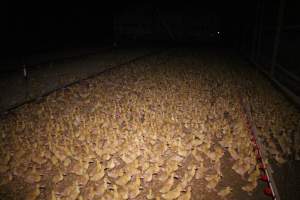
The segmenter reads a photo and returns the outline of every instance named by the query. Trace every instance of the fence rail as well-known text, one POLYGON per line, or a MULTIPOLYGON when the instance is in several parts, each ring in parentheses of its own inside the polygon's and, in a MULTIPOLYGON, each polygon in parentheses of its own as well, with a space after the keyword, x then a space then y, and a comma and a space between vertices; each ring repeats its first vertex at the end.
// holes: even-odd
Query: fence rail
POLYGON ((253 26, 249 25, 244 27, 245 28, 242 34, 239 48, 248 59, 289 97, 295 102, 297 106, 300 106, 300 78, 297 74, 300 74, 300 69, 294 66, 300 64, 300 57, 293 56, 296 52, 300 45, 292 44, 295 41, 291 41, 285 33, 287 31, 295 31, 296 34, 292 34, 294 38, 298 35, 300 43, 300 34, 297 33, 300 29, 300 25, 295 24, 291 25, 284 25, 284 16, 290 13, 285 12, 286 6, 286 0, 279 0, 279 4, 276 11, 278 17, 271 20, 276 20, 276 21, 267 21, 266 16, 270 9, 267 3, 263 0, 257 0, 256 15, 253 21, 253 26), (293 58, 298 61, 287 64, 283 64, 284 61, 293 58), (276 26, 271 26, 267 24, 273 24, 275 22, 276 26), (250 30, 254 33, 249 35, 250 30), (297 47, 295 48, 289 48, 291 47, 297 47), (273 38, 273 40, 269 40, 273 38))

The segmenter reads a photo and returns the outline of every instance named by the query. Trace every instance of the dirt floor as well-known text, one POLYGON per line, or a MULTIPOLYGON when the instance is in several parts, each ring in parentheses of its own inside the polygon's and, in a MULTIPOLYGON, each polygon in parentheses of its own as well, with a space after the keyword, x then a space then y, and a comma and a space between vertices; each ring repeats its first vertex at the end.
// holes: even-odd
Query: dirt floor
POLYGON ((38 102, 24 105, 2 117, 0 121, 1 138, 0 143, 0 181, 0 195, 2 199, 179 199, 271 199, 263 194, 264 182, 259 181, 261 172, 258 166, 249 131, 243 116, 243 109, 239 99, 248 100, 251 105, 254 119, 261 133, 260 138, 264 139, 269 161, 281 170, 283 164, 299 159, 299 139, 296 133, 299 133, 299 112, 289 104, 259 75, 234 56, 224 51, 216 51, 206 52, 188 49, 172 49, 134 62, 120 68, 110 70, 90 80, 86 80, 51 94, 38 102))
MULTIPOLYGON (((85 55, 73 58, 63 59, 57 59, 51 62, 36 65, 40 60, 39 56, 35 59, 30 57, 30 63, 34 63, 27 68, 28 79, 24 79, 22 68, 8 73, 0 73, 0 89, 2 94, 0 98, 0 111, 3 111, 16 105, 34 98, 67 84, 100 72, 112 67, 115 66, 157 50, 158 49, 143 49, 133 49, 129 50, 119 49, 115 49, 99 50, 99 52, 93 52, 89 55, 85 55)), ((42 59, 46 60, 46 55, 44 55, 42 59)), ((48 56, 51 60, 51 55, 48 56)))

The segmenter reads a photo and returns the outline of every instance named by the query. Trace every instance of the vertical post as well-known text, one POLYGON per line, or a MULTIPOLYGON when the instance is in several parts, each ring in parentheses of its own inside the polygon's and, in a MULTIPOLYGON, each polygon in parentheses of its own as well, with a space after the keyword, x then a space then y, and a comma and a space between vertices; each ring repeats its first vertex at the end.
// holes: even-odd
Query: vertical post
POLYGON ((281 30, 283 22, 284 11, 285 5, 285 0, 280 0, 280 3, 278 11, 277 25, 276 30, 274 42, 272 58, 271 69, 271 76, 274 76, 276 63, 277 60, 278 50, 280 39, 281 30))
POLYGON ((256 42, 257 38, 258 24, 259 17, 260 5, 261 0, 257 0, 257 3, 255 19, 253 31, 252 43, 252 47, 251 56, 253 60, 255 57, 256 42))
POLYGON ((263 24, 264 16, 264 1, 262 1, 261 4, 260 14, 259 23, 258 35, 256 48, 256 52, 255 59, 256 59, 258 63, 259 62, 258 60, 260 55, 261 49, 261 42, 262 38, 263 28, 264 22, 263 24))

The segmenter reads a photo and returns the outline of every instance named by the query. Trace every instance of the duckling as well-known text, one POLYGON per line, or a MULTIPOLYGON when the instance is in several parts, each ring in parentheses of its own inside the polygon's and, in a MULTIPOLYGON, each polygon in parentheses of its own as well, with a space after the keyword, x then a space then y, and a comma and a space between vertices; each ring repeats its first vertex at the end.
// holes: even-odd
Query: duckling
POLYGON ((77 176, 78 185, 83 186, 85 186, 88 182, 90 178, 88 174, 83 174, 85 175, 77 176))
POLYGON ((274 158, 279 164, 284 164, 286 161, 286 159, 282 158, 284 157, 278 154, 276 154, 274 158))
POLYGON ((217 193, 218 195, 219 196, 223 198, 224 198, 229 195, 232 191, 232 188, 228 186, 224 188, 217 193))
POLYGON ((169 191, 170 191, 170 190, 172 187, 174 183, 174 173, 171 174, 171 175, 163 185, 161 189, 159 190, 161 193, 165 193, 169 191))
POLYGON ((89 176, 91 181, 97 181, 102 179, 105 174, 104 167, 100 164, 98 160, 96 162, 96 166, 90 171, 89 176))
POLYGON ((68 167, 71 163, 71 159, 70 158, 66 158, 63 163, 64 167, 68 167))
POLYGON ((127 200, 129 197, 129 191, 127 187, 125 186, 120 186, 118 189, 118 191, 123 200, 127 200))
POLYGON ((177 150, 177 154, 182 157, 184 158, 188 156, 189 155, 189 151, 185 149, 182 147, 178 147, 177 150))
POLYGON ((37 199, 41 192, 40 191, 40 186, 41 185, 37 184, 34 189, 30 191, 30 192, 26 194, 25 199, 26 200, 35 200, 37 199))
POLYGON ((49 200, 57 200, 56 195, 54 190, 52 190, 50 196, 49 195, 49 200))
POLYGON ((131 179, 131 175, 127 174, 124 174, 124 175, 118 178, 115 183, 120 186, 123 186, 127 184, 131 179))
POLYGON ((160 169, 158 165, 157 164, 157 163, 153 165, 148 168, 145 172, 143 177, 144 179, 144 181, 149 182, 152 180, 152 175, 158 173, 160 169))
POLYGON ((248 181, 251 182, 257 180, 261 173, 260 172, 259 166, 257 164, 254 171, 253 169, 253 172, 251 172, 248 178, 248 181))
POLYGON ((61 150, 56 147, 57 148, 53 148, 52 151, 53 155, 54 154, 56 158, 62 162, 67 158, 67 155, 61 150))
POLYGON ((3 176, 1 176, 0 186, 5 185, 12 181, 13 179, 13 177, 11 173, 7 173, 3 176))
POLYGON ((153 193, 151 188, 150 187, 148 194, 146 196, 147 199, 150 200, 154 199, 155 197, 153 193))
POLYGON ((163 171, 162 171, 158 178, 158 180, 162 182, 166 181, 169 177, 169 175, 165 170, 163 171))
POLYGON ((71 200, 75 200, 79 195, 80 193, 79 186, 76 180, 75 183, 73 183, 69 186, 66 187, 61 194, 62 197, 65 197, 71 200))
POLYGON ((107 174, 110 178, 114 178, 115 179, 119 177, 124 175, 125 171, 126 170, 120 169, 114 169, 112 170, 107 172, 107 174))
MULTIPOLYGON (((129 189, 129 198, 132 199, 136 198, 140 193, 141 192, 140 189, 140 181, 137 182, 139 183, 133 183, 132 185, 128 185, 131 187, 127 189, 129 189)), ((141 178, 136 179, 138 180, 141 178)))
POLYGON ((107 178, 105 176, 103 180, 103 181, 100 185, 96 187, 95 191, 95 195, 98 196, 102 196, 108 188, 108 184, 109 182, 107 178))
POLYGON ((143 176, 142 178, 143 178, 145 182, 151 182, 153 177, 153 172, 152 174, 149 170, 148 172, 146 171, 143 176))
POLYGON ((31 157, 31 160, 36 163, 40 165, 41 165, 47 162, 47 159, 45 158, 45 154, 43 150, 40 150, 42 151, 38 153, 34 153, 31 157))
POLYGON ((150 163, 146 161, 145 162, 141 162, 140 166, 141 164, 141 168, 142 172, 143 172, 149 168, 150 167, 150 163))
POLYGON ((87 186, 89 187, 85 187, 84 193, 77 198, 82 197, 80 198, 85 199, 92 200, 96 195, 95 188, 92 186, 87 186))
POLYGON ((238 160, 240 158, 238 154, 234 148, 228 148, 228 151, 233 159, 236 160, 238 160))
POLYGON ((184 158, 180 156, 176 155, 173 156, 169 159, 172 160, 173 160, 179 163, 183 161, 184 158))
POLYGON ((122 198, 119 194, 117 189, 118 189, 116 185, 113 185, 111 189, 107 191, 103 197, 103 199, 112 200, 110 199, 118 200, 122 200, 122 198))
POLYGON ((222 174, 221 171, 221 162, 220 161, 216 161, 213 166, 213 167, 217 173, 221 175, 222 174))
POLYGON ((55 166, 58 166, 56 165, 60 162, 59 161, 55 155, 51 156, 51 160, 50 158, 52 164, 55 166))
POLYGON ((0 164, 0 173, 4 173, 8 171, 10 169, 8 165, 4 164, 0 164))
POLYGON ((255 180, 242 187, 242 191, 243 190, 249 193, 250 192, 252 192, 257 186, 257 180, 255 180))
POLYGON ((124 153, 121 155, 121 159, 127 164, 128 164, 134 161, 137 157, 137 153, 135 152, 127 152, 129 153, 124 153))
POLYGON ((204 177, 205 173, 205 171, 206 173, 208 169, 205 167, 204 166, 203 162, 201 162, 200 165, 199 165, 197 170, 196 173, 195 177, 197 180, 203 177, 204 177))
POLYGON ((26 175, 25 174, 25 178, 24 181, 28 183, 32 183, 30 184, 38 182, 41 180, 41 174, 37 171, 35 167, 33 167, 32 170, 28 171, 26 175))
POLYGON ((202 143, 197 149, 202 152, 206 154, 208 151, 209 153, 209 150, 211 146, 211 142, 209 141, 205 141, 205 143, 202 143))
POLYGON ((131 182, 127 184, 127 187, 129 191, 134 190, 137 188, 139 188, 141 184, 141 180, 139 179, 141 179, 140 175, 137 175, 134 180, 134 181, 131 182))
POLYGON ((106 155, 105 153, 102 157, 102 159, 106 161, 110 160, 111 156, 111 155, 106 153, 106 155))
POLYGON ((203 159, 201 155, 200 156, 197 150, 198 149, 193 149, 192 152, 193 157, 197 160, 195 161, 202 162, 203 162, 203 159))
POLYGON ((0 160, 1 165, 8 165, 8 164, 11 159, 11 157, 10 153, 5 153, 4 157, 2 154, 0 160))
POLYGON ((186 193, 185 193, 178 198, 178 200, 190 200, 191 198, 191 187, 190 185, 187 189, 186 193))
POLYGON ((169 174, 170 174, 178 169, 178 162, 175 160, 167 160, 166 162, 166 166, 165 171, 169 174))
POLYGON ((195 175, 197 169, 196 165, 193 164, 188 166, 187 178, 187 182, 190 182, 193 178, 195 175))
POLYGON ((167 200, 172 200, 178 198, 180 196, 181 192, 183 189, 181 184, 179 184, 172 190, 171 190, 164 194, 162 194, 162 197, 167 200))
POLYGON ((83 160, 78 160, 80 161, 76 161, 74 165, 72 167, 70 172, 80 176, 81 175, 85 174, 87 169, 88 169, 89 163, 83 160))
POLYGON ((131 162, 126 165, 125 170, 126 171, 128 172, 138 168, 139 167, 139 163, 138 159, 135 159, 135 160, 131 162))
POLYGON ((246 172, 249 171, 249 170, 251 167, 249 163, 244 163, 243 161, 239 160, 232 166, 232 169, 237 173, 243 177, 246 172))
POLYGON ((215 189, 215 188, 221 179, 221 176, 218 174, 214 175, 209 175, 205 177, 205 180, 209 182, 208 183, 206 186, 209 190, 215 189))
POLYGON ((109 169, 113 169, 116 165, 116 160, 114 159, 110 159, 107 163, 106 168, 109 169))
POLYGON ((59 170, 58 173, 53 176, 52 181, 53 184, 57 184, 58 182, 62 181, 64 177, 62 172, 59 170))

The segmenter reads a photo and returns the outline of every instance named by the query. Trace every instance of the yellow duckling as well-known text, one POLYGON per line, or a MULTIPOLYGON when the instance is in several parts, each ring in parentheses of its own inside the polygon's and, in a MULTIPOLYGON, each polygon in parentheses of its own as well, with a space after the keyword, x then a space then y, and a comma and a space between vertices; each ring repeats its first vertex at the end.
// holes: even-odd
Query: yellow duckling
POLYGON ((171 200, 175 199, 179 197, 181 192, 183 189, 181 184, 179 184, 172 190, 171 190, 168 192, 164 194, 162 194, 162 197, 167 200, 171 200))
POLYGON ((196 165, 193 164, 193 165, 188 166, 187 178, 187 182, 190 182, 192 180, 196 173, 197 168, 196 165))
POLYGON ((285 160, 284 157, 282 155, 278 154, 276 154, 274 158, 279 164, 283 164, 286 162, 286 158, 285 160))
POLYGON ((91 181, 98 181, 102 179, 105 174, 104 167, 100 164, 98 160, 96 162, 96 166, 90 171, 89 176, 91 181))
POLYGON ((242 187, 243 190, 247 192, 252 192, 257 186, 257 180, 253 181, 242 187))
POLYGON ((37 171, 35 167, 33 167, 32 170, 29 171, 25 176, 25 182, 33 184, 31 183, 34 183, 39 182, 41 179, 41 174, 37 171))
POLYGON ((224 198, 229 195, 232 191, 232 188, 228 186, 224 188, 216 194, 218 194, 218 196, 219 196, 223 198, 224 198))
POLYGON ((190 185, 187 189, 186 193, 185 193, 178 198, 178 200, 190 200, 191 198, 191 187, 190 185))
POLYGON ((195 161, 202 162, 203 162, 204 159, 202 157, 198 152, 197 149, 193 149, 192 152, 193 157, 197 160, 195 161))
POLYGON ((107 191, 106 195, 106 199, 107 199, 111 200, 109 199, 118 200, 122 200, 122 198, 119 194, 118 191, 118 187, 115 185, 113 185, 111 189, 112 190, 107 191))
POLYGON ((261 173, 260 172, 259 166, 257 164, 256 167, 254 171, 252 172, 251 173, 248 178, 248 181, 251 182, 257 180, 261 173))
POLYGON ((156 164, 155 164, 151 166, 145 171, 143 178, 144 178, 144 181, 149 182, 152 180, 152 175, 159 172, 160 169, 158 165, 156 164))
POLYGON ((65 197, 71 200, 77 200, 75 199, 79 196, 80 192, 79 186, 77 182, 76 182, 71 185, 66 187, 61 194, 61 196, 65 197))
POLYGON ((155 198, 155 197, 151 188, 150 189, 146 197, 148 200, 156 199, 155 198))
POLYGON ((57 200, 56 196, 55 191, 54 192, 52 189, 51 194, 49 198, 49 200, 57 200))
POLYGON ((78 185, 79 184, 81 186, 85 186, 88 182, 90 178, 88 174, 83 174, 85 175, 77 176, 78 185))
POLYGON ((13 179, 13 177, 11 173, 6 173, 5 175, 0 178, 2 178, 0 182, 0 186, 5 185, 12 181, 13 179))
POLYGON ((197 171, 196 172, 195 179, 197 179, 197 180, 203 177, 204 177, 205 173, 205 171, 206 173, 208 169, 204 166, 203 162, 202 161, 198 167, 197 171))
POLYGON ((72 163, 70 162, 72 162, 70 158, 66 158, 63 163, 64 166, 67 167, 72 163))
POLYGON ((63 173, 59 170, 57 174, 54 175, 52 179, 52 183, 56 184, 61 181, 62 181, 64 177, 63 178, 63 173))
POLYGON ((136 198, 140 193, 140 179, 141 178, 137 177, 135 182, 131 183, 128 185, 129 193, 129 198, 132 199, 136 198))
POLYGON ((8 171, 9 170, 9 166, 6 164, 0 164, 0 173, 4 173, 8 171))
POLYGON ((87 169, 88 169, 89 163, 89 162, 82 160, 78 160, 80 161, 74 162, 76 163, 72 166, 71 173, 73 173, 80 176, 85 174, 87 169))
POLYGON ((131 175, 127 174, 124 174, 124 175, 120 177, 116 180, 116 184, 120 186, 123 186, 127 184, 131 179, 131 175))
POLYGON ((215 189, 215 188, 219 182, 221 178, 222 177, 218 174, 214 175, 209 175, 205 177, 205 180, 209 182, 208 183, 206 186, 207 188, 211 190, 211 189, 215 189))
POLYGON ((232 167, 233 170, 237 173, 242 176, 244 176, 245 173, 250 170, 251 167, 249 163, 244 163, 244 162, 240 160, 236 162, 235 163, 232 167))
POLYGON ((116 160, 114 159, 110 159, 107 163, 106 168, 111 169, 113 169, 116 165, 116 160))
POLYGON ((25 200, 36 200, 40 194, 40 187, 39 189, 40 185, 38 184, 37 184, 34 189, 30 191, 30 192, 26 194, 25 200))
POLYGON ((170 191, 170 190, 172 187, 174 183, 174 173, 171 174, 171 175, 163 185, 161 189, 159 190, 161 193, 165 193, 169 191, 170 191))
POLYGON ((108 184, 109 182, 107 178, 105 177, 103 180, 103 181, 100 185, 96 187, 95 191, 95 195, 97 196, 101 196, 105 193, 108 188, 108 184))
POLYGON ((159 181, 164 182, 168 179, 170 175, 169 175, 165 170, 161 172, 158 178, 159 181))
POLYGON ((129 197, 129 191, 127 187, 125 186, 120 186, 118 189, 118 191, 123 200, 127 200, 129 197))
POLYGON ((40 165, 41 165, 47 162, 47 159, 45 158, 45 154, 44 150, 40 150, 42 151, 38 153, 34 153, 31 157, 31 160, 36 163, 40 165))
POLYGON ((236 160, 238 160, 240 157, 237 152, 234 148, 228 148, 228 151, 233 159, 236 160))
POLYGON ((165 171, 169 174, 170 174, 178 169, 178 161, 174 160, 167 160, 166 165, 165 171))
POLYGON ((114 178, 115 179, 119 177, 124 175, 124 170, 122 169, 113 169, 115 170, 108 171, 107 174, 110 178, 114 178))

